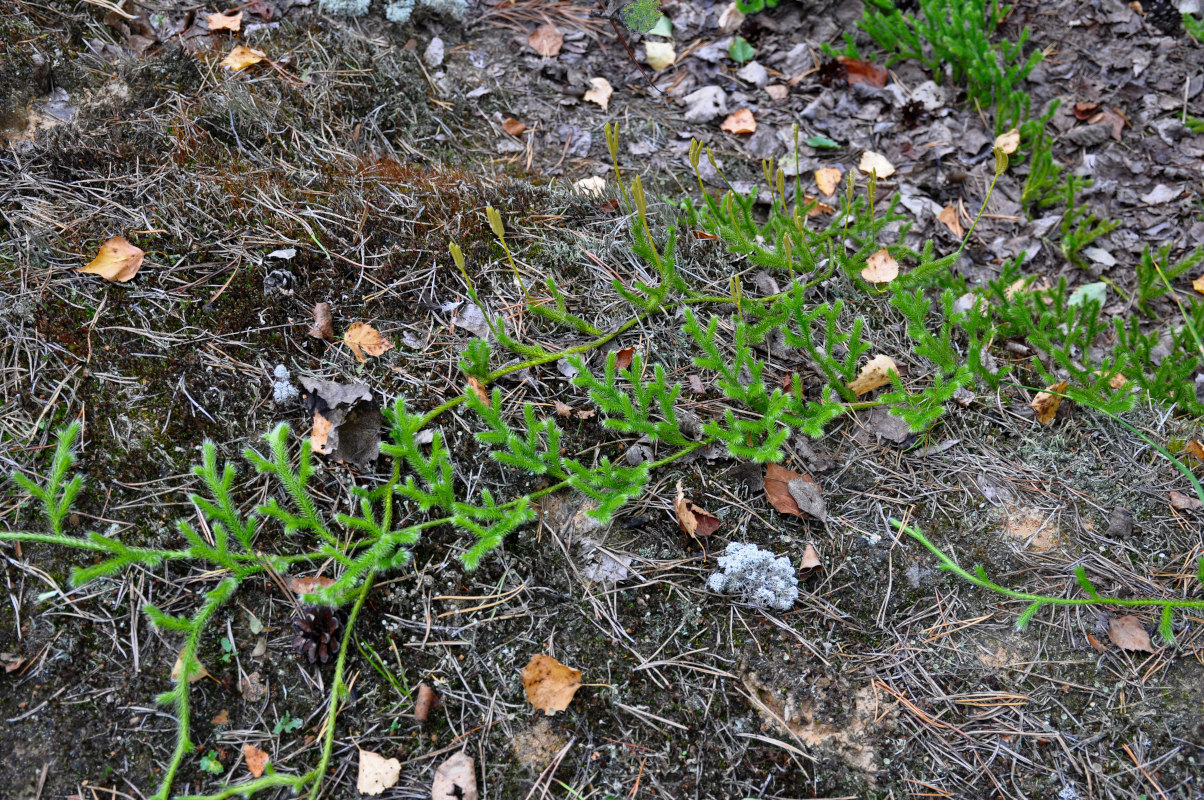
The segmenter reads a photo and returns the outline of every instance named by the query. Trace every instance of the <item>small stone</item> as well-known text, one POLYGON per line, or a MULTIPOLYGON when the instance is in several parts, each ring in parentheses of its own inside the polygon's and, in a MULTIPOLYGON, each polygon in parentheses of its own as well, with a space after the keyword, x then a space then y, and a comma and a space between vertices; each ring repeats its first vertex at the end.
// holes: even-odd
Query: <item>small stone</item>
POLYGON ((1133 532, 1134 524, 1132 512, 1125 508, 1119 507, 1113 510, 1105 536, 1110 538, 1119 539, 1127 539, 1133 532))
POLYGON ((1112 129, 1110 124, 1097 124, 1084 126, 1074 129, 1065 134, 1063 138, 1076 147, 1092 147, 1100 145, 1109 140, 1112 135, 1112 129))
POLYGON ((740 79, 760 88, 767 85, 769 78, 767 70, 758 61, 751 61, 738 71, 737 75, 740 79))
POLYGON ((445 48, 443 40, 439 37, 434 37, 430 42, 424 52, 423 58, 428 67, 437 68, 441 66, 443 62, 445 54, 445 48))

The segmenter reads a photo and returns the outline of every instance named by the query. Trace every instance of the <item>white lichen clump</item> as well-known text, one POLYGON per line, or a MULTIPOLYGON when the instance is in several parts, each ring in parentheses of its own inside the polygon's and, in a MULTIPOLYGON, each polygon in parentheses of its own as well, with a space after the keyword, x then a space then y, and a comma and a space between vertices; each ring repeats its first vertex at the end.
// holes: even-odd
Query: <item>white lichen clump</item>
POLYGON ((761 607, 788 610, 793 607, 798 597, 798 582, 795 569, 787 557, 774 557, 772 552, 761 549, 754 544, 728 543, 724 556, 718 557, 718 565, 724 571, 715 573, 708 579, 708 587, 715 592, 738 595, 748 602, 761 607))
MULTIPOLYGON (((466 0, 391 0, 384 5, 384 14, 389 21, 399 24, 404 24, 409 21, 416 7, 422 7, 434 14, 457 21, 462 21, 466 10, 466 0)), ((321 7, 324 12, 340 16, 360 16, 368 12, 371 0, 322 0, 321 7)))
POLYGON ((368 12, 370 5, 370 0, 322 0, 321 7, 324 12, 339 16, 359 16, 368 12))
POLYGON ((282 364, 277 364, 274 370, 273 395, 275 403, 279 405, 289 401, 296 397, 298 393, 297 389, 292 385, 290 371, 282 364))

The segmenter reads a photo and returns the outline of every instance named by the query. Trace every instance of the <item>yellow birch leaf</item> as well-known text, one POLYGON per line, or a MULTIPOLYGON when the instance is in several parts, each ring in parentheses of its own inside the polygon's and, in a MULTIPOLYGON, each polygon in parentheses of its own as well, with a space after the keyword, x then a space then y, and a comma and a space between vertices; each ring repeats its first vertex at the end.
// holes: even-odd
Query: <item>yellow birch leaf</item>
POLYGON ((105 281, 128 282, 136 275, 143 261, 144 251, 130 243, 121 236, 111 238, 102 245, 98 254, 89 264, 76 270, 79 272, 100 275, 105 281))

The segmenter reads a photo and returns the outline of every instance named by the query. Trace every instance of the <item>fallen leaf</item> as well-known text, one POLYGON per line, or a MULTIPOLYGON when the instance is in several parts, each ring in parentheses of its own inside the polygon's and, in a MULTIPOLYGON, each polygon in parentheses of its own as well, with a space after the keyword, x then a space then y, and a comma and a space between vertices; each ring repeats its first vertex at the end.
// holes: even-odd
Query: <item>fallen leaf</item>
POLYGON ((220 12, 207 15, 208 28, 211 32, 219 30, 240 31, 243 12, 239 11, 233 15, 229 15, 220 12))
POLYGON ((836 167, 825 167, 815 171, 814 176, 820 192, 826 196, 832 196, 843 177, 842 171, 836 167))
POLYGON ((861 396, 890 383, 889 373, 893 372, 897 373, 898 369, 893 359, 886 355, 876 355, 861 369, 857 378, 849 384, 849 388, 858 396, 861 396))
POLYGON ((819 202, 817 198, 804 194, 804 204, 810 206, 806 216, 810 218, 818 216, 822 213, 834 214, 835 208, 822 202, 819 202))
MULTIPOLYGON (((188 677, 188 683, 194 683, 210 676, 206 668, 194 657, 191 671, 188 677)), ((181 651, 171 671, 170 676, 173 681, 179 681, 182 677, 184 673, 184 652, 181 651)))
POLYGON ((788 491, 802 512, 822 522, 826 522, 826 508, 818 484, 809 478, 801 477, 792 479, 787 484, 788 491))
POLYGON ((763 480, 765 493, 770 503, 780 513, 793 515, 803 518, 807 515, 799 506, 789 488, 791 481, 811 481, 810 476, 787 469, 776 463, 771 463, 767 465, 763 480))
POLYGON ((745 108, 737 111, 728 116, 720 126, 722 130, 735 134, 750 134, 755 132, 757 125, 753 114, 750 110, 745 108))
POLYGON ((371 390, 361 384, 343 384, 318 380, 301 375, 299 381, 302 387, 305 406, 314 416, 314 427, 310 443, 311 451, 333 456, 337 460, 365 466, 373 462, 379 454, 380 436, 383 419, 378 402, 371 390))
POLYGON ((288 578, 286 585, 289 590, 300 597, 309 594, 311 594, 322 588, 328 587, 336 583, 335 579, 331 578, 316 576, 310 576, 306 577, 292 577, 288 578))
POLYGON ((1120 648, 1127 650, 1134 650, 1154 653, 1155 649, 1147 632, 1138 617, 1131 615, 1110 619, 1108 634, 1111 641, 1120 648))
POLYGON ((714 533, 722 524, 720 520, 685 498, 681 483, 678 481, 674 507, 680 529, 687 534, 696 538, 707 537, 714 533))
POLYGON ((1192 439, 1184 446, 1184 452, 1194 457, 1198 460, 1204 462, 1204 448, 1198 440, 1192 439))
POLYGON ((218 714, 211 719, 211 724, 216 725, 223 725, 229 722, 228 712, 227 709, 221 709, 218 714))
POLYGON ((258 778, 262 776, 269 758, 268 754, 259 748, 251 744, 244 744, 242 749, 244 758, 248 769, 254 778, 258 778))
POLYGON ((528 44, 533 50, 543 57, 552 58, 558 55, 563 44, 563 35, 555 25, 548 23, 536 29, 528 38, 528 44))
POLYGON ((800 562, 800 568, 806 570, 817 568, 822 565, 822 560, 812 544, 808 544, 800 562))
POLYGON ((100 275, 105 281, 128 282, 136 275, 143 261, 144 251, 130 243, 122 237, 118 236, 109 239, 102 245, 98 254, 89 264, 78 269, 77 272, 100 275))
POLYGON ((866 150, 862 156, 859 165, 859 169, 863 172, 867 174, 875 173, 879 179, 887 179, 895 173, 896 169, 886 157, 878 153, 866 150))
POLYGON ((1193 280, 1192 285, 1193 289, 1199 293, 1204 294, 1204 274, 1202 276, 1193 280))
POLYGON ((1168 496, 1170 504, 1174 509, 1182 511, 1193 511, 1201 509, 1204 504, 1196 497, 1186 495, 1177 491, 1169 491, 1168 496))
POLYGON ((605 178, 601 176, 592 176, 576 181, 573 185, 574 190, 591 197, 599 198, 603 197, 606 184, 605 178))
POLYGON ((1081 102, 1076 102, 1072 108, 1073 115, 1080 121, 1085 121, 1097 113, 1099 108, 1099 103, 1081 102))
POLYGON ((395 758, 386 759, 379 754, 361 749, 359 753, 359 758, 357 782, 357 790, 362 793, 372 795, 379 795, 386 789, 393 787, 399 781, 401 763, 395 758))
POLYGON ((885 246, 873 254, 867 259, 866 266, 861 272, 861 277, 868 282, 876 284, 888 283, 894 280, 899 274, 899 264, 890 254, 885 246))
POLYGON ((1109 381, 1109 387, 1115 390, 1122 388, 1128 381, 1127 377, 1122 373, 1118 372, 1111 377, 1109 381))
POLYGON ((418 721, 424 723, 428 720, 430 712, 437 703, 438 698, 434 689, 426 682, 419 683, 417 698, 415 703, 414 718, 418 721))
POLYGON ((242 45, 237 45, 230 52, 220 63, 222 65, 234 71, 239 71, 247 67, 260 62, 266 59, 266 54, 260 51, 249 48, 242 45))
POLYGON ((1016 127, 995 138, 994 147, 998 148, 1006 154, 1011 155, 1017 151, 1020 141, 1020 132, 1016 127))
POLYGON ((673 65, 676 59, 675 46, 670 42, 659 42, 649 41, 644 43, 645 51, 645 59, 648 65, 655 71, 659 71, 673 65))
POLYGON ((478 800, 479 796, 476 780, 474 759, 462 751, 450 757, 437 768, 432 783, 431 800, 478 800))
POLYGON ((472 303, 467 303, 457 308, 451 320, 452 325, 467 330, 478 338, 487 339, 491 331, 488 321, 480 307, 472 303))
POLYGON ((943 224, 959 239, 964 236, 964 229, 961 224, 957 210, 953 205, 947 205, 940 213, 936 219, 943 224))
POLYGON ((1088 633, 1087 636, 1088 642, 1097 653, 1102 654, 1107 651, 1107 647, 1098 639, 1092 634, 1088 633))
POLYGON ((469 376, 467 380, 468 385, 480 400, 488 407, 492 407, 490 396, 482 383, 475 377, 469 376))
POLYGON ((572 407, 558 400, 555 400, 554 404, 557 415, 561 417, 569 417, 573 411, 572 407))
POLYGON ((632 362, 634 353, 634 347, 627 347, 621 349, 616 352, 616 370, 622 370, 627 369, 632 362))
POLYGON ((351 325, 344 334, 344 342, 349 346, 359 363, 366 363, 365 353, 371 356, 379 356, 393 348, 394 344, 383 336, 373 327, 364 323, 356 322, 351 325))
POLYGON ((1121 142, 1123 130, 1128 121, 1124 115, 1114 109, 1109 108, 1096 114, 1089 119, 1089 124, 1107 124, 1111 126, 1111 131, 1113 139, 1121 142))
POLYGON ((1036 395, 1030 405, 1036 414, 1037 421, 1043 425, 1051 424, 1064 398, 1060 395, 1068 388, 1068 381, 1062 381, 1051 386, 1036 395))
POLYGON ((259 672, 252 672, 240 681, 239 685, 240 693, 247 702, 252 703, 256 703, 267 697, 268 693, 268 688, 261 680, 259 672))
POLYGON ((511 136, 516 137, 522 134, 526 129, 525 123, 512 117, 507 117, 502 124, 502 128, 505 133, 511 136))
POLYGON ((607 79, 603 77, 595 77, 590 79, 591 88, 584 93, 583 100, 597 104, 605 113, 608 109, 608 104, 610 99, 613 94, 613 88, 607 79))
POLYGON ((838 56, 837 60, 846 67, 847 75, 847 83, 851 85, 856 83, 865 82, 877 88, 882 88, 886 85, 889 75, 886 69, 880 65, 845 56, 838 56))
POLYGON ((765 91, 774 102, 779 103, 785 100, 789 94, 789 87, 784 84, 773 84, 765 87, 765 91))
POLYGON ((566 709, 581 684, 581 672, 576 669, 566 666, 549 656, 537 653, 522 670, 521 677, 528 702, 537 710, 543 711, 549 716, 566 709))
POLYGON ((706 394, 706 389, 699 375, 693 374, 688 375, 688 381, 690 389, 693 393, 700 395, 706 394))
POLYGON ((315 304, 313 311, 314 323, 306 334, 311 337, 333 342, 333 321, 330 303, 320 302, 315 304))

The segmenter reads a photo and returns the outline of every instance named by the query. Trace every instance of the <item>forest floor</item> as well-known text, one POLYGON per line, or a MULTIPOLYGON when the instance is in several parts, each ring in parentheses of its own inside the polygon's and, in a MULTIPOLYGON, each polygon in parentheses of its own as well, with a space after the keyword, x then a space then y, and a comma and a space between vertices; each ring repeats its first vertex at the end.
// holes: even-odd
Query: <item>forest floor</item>
MULTIPOLYGON (((943 75, 924 109, 909 101, 930 76, 915 62, 893 64, 886 88, 829 79, 821 46, 855 30, 862 3, 781 3, 740 28, 766 72, 739 77, 718 22, 725 5, 702 0, 668 3, 677 61, 647 81, 593 5, 551 0, 470 6, 464 24, 431 16, 397 27, 379 13, 342 19, 295 0, 245 3, 239 32, 208 30, 207 15, 237 4, 63 4, 14 0, 0 16, 0 469, 40 474, 59 428, 78 419, 84 430, 77 468, 88 480, 66 532, 97 531, 131 544, 179 547, 176 519, 198 520, 191 469, 206 438, 240 468, 235 497, 248 510, 277 491, 239 455, 280 420, 307 436, 313 417, 273 374, 357 383, 424 413, 465 391, 458 363, 474 328, 466 279, 515 336, 561 351, 586 337, 544 328, 527 310, 483 209, 500 210, 520 276, 534 288, 553 275, 574 310, 609 331, 627 311, 610 284, 648 279, 616 194, 603 123, 620 122, 619 169, 644 181, 657 220, 673 219, 665 203, 700 194, 688 157, 691 138, 709 145, 724 173, 702 166, 707 191, 755 188, 763 159, 778 158, 815 195, 814 170, 834 165, 851 174, 866 149, 882 154, 899 170, 879 188, 943 255, 960 242, 939 214, 964 203, 966 229, 988 192, 995 130, 943 75), (316 303, 330 304, 335 331, 368 322, 395 347, 361 362, 345 344, 307 335, 316 303), (136 279, 120 284, 78 272, 115 235, 147 253, 136 279), (530 36, 549 23, 564 37, 555 56, 537 55, 530 36), (267 58, 236 72, 219 63, 239 43, 267 58), (793 124, 840 147, 793 153, 793 124), (740 108, 753 112, 757 132, 734 135, 719 126, 740 108), (689 95, 709 86, 723 91, 710 116, 689 95), (600 76, 614 89, 606 108, 584 97, 600 76), (602 197, 571 186, 595 176, 608 181, 602 197), (453 240, 465 251, 467 276, 448 257, 453 240)), ((1036 422, 1025 390, 987 391, 951 408, 918 449, 870 409, 840 416, 820 439, 791 438, 785 466, 814 477, 826 502, 826 521, 779 513, 766 496, 762 469, 712 449, 654 470, 648 489, 603 530, 582 529, 580 498, 563 492, 540 499, 540 520, 516 531, 471 574, 460 566, 464 534, 433 527, 415 547, 412 564, 380 578, 357 622, 323 798, 354 797, 359 749, 398 759, 401 779, 382 797, 429 797, 434 768, 461 748, 474 757, 481 798, 1204 798, 1204 618, 1180 615, 1176 643, 1125 650, 1109 634, 1121 611, 1044 609, 1023 632, 1015 628, 1024 605, 957 580, 887 521, 907 518, 967 567, 979 562, 998 583, 1056 596, 1073 594, 1079 564, 1106 595, 1199 598, 1200 513, 1167 502, 1192 487, 1170 461, 1113 418, 1067 402, 1050 426, 1036 422), (706 588, 726 542, 754 542, 797 563, 811 546, 823 564, 801 574, 799 602, 788 612, 761 609, 706 588), (539 652, 582 670, 584 685, 565 711, 549 718, 527 704, 519 671, 539 652), (683 535, 674 507, 678 486, 722 523, 706 540, 683 535), (441 698, 425 724, 414 719, 413 688, 425 681, 441 698)), ((1056 159, 1095 183, 1080 196, 1088 212, 1120 223, 1072 265, 1058 246, 1058 217, 1029 218, 1015 171, 1002 175, 956 269, 977 287, 1023 250, 1026 273, 1072 286, 1109 281, 1107 316, 1128 318, 1141 249, 1168 243, 1175 258, 1204 243, 1204 134, 1184 122, 1204 117, 1204 50, 1167 14, 1118 2, 1023 1, 999 30, 1046 55, 1024 85, 1035 114, 1060 97, 1051 125, 1056 159)), ((0 797, 149 798, 175 745, 175 717, 154 698, 169 688, 182 637, 150 626, 143 604, 187 615, 221 577, 198 566, 135 567, 72 589, 69 572, 96 559, 49 545, 0 543, 0 797)), ((292 649, 293 600, 268 578, 248 581, 219 613, 199 652, 209 676, 193 685, 192 741, 173 793, 212 794, 249 777, 243 745, 265 750, 280 773, 312 770, 322 743, 332 668, 303 662, 292 649)), ((564 450, 584 460, 663 451, 610 430, 558 362, 500 378, 508 417, 526 402, 561 421, 564 450)), ((722 413, 725 398, 692 365, 679 318, 655 314, 585 357, 597 373, 608 350, 630 349, 675 367, 684 406, 704 420, 722 413)), ((471 434, 481 423, 461 407, 434 420, 452 448, 457 486, 509 499, 539 484, 486 458, 471 434)), ((714 295, 765 293, 745 260, 705 236, 681 235, 677 261, 693 284, 714 295)), ((1145 402, 1124 419, 1176 454, 1197 435, 1194 418, 1145 402)), ((316 472, 325 512, 351 511, 351 485, 372 485, 377 467, 354 469, 329 459, 316 472)), ((23 490, 7 484, 0 494, 0 530, 33 530, 40 524, 23 490)), ((256 546, 282 553, 292 540, 266 524, 256 546)), ((1178 308, 1170 292, 1152 301, 1150 319, 1172 318, 1178 308)), ((903 330, 882 329, 877 349, 903 348, 903 330)), ((1200 269, 1172 281, 1186 299, 1200 269)), ((297 573, 334 575, 333 565, 313 562, 297 573)), ((789 361, 772 364, 772 382, 792 374, 789 361)), ((1158 615, 1137 615, 1151 633, 1158 615)))

